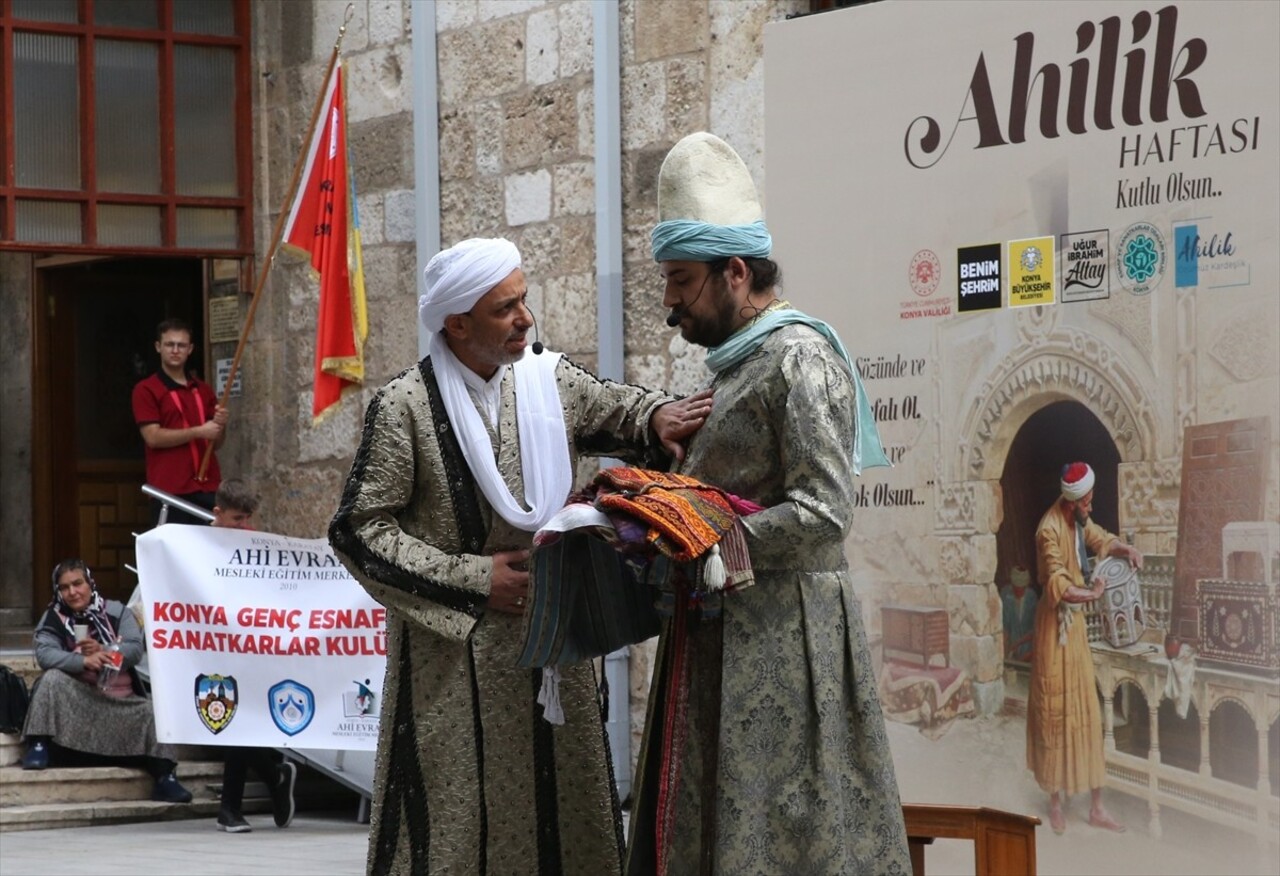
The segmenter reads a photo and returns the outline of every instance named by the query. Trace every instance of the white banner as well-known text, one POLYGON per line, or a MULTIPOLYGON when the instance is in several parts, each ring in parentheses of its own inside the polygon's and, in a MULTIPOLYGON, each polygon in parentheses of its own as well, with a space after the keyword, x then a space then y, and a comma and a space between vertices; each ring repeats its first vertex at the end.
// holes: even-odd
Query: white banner
POLYGON ((186 744, 375 750, 386 647, 385 609, 368 596, 337 559, 326 541, 204 526, 169 524, 141 535, 136 542, 157 733, 160 741, 186 744))

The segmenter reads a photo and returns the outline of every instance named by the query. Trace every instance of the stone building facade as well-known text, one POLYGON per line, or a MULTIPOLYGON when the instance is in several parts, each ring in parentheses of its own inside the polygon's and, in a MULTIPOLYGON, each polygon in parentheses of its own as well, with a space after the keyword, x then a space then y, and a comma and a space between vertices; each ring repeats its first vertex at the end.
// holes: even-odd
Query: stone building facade
MULTIPOLYGON (((238 280, 207 287, 208 298, 238 295, 242 321, 296 162, 334 41, 350 9, 341 50, 347 72, 348 124, 363 241, 370 324, 364 389, 351 394, 318 425, 312 425, 310 389, 318 290, 305 265, 282 254, 271 267, 240 367, 243 393, 231 401, 232 425, 219 457, 225 474, 249 479, 262 493, 261 526, 300 536, 324 535, 359 439, 365 405, 377 387, 418 359, 416 305, 420 254, 416 245, 413 77, 413 21, 431 19, 411 0, 291 0, 250 3, 254 259, 243 260, 238 280)), ((469 236, 507 235, 521 247, 542 342, 591 367, 598 363, 595 188, 594 17, 600 10, 592 0, 440 0, 433 4, 436 51, 440 240, 443 247, 469 236)), ((630 382, 691 392, 706 376, 700 355, 665 326, 659 279, 649 253, 648 234, 656 219, 656 179, 661 160, 680 136, 709 129, 735 145, 764 191, 763 33, 766 23, 812 10, 814 0, 620 0, 616 7, 619 46, 624 378, 630 382)), ((43 438, 33 433, 31 382, 11 379, 0 386, 0 477, 3 627, 25 631, 44 598, 33 546, 33 495, 43 489, 29 474, 43 438)), ((5 249, 0 252, 0 334, 9 373, 30 374, 39 362, 30 331, 39 264, 35 253, 5 249)), ((208 362, 232 356, 235 342, 209 344, 208 362)), ((647 664, 633 660, 639 687, 647 686, 647 664)))
MULTIPOLYGON (((520 246, 542 342, 591 367, 598 361, 596 272, 594 51, 592 3, 587 0, 442 0, 436 4, 441 245, 474 236, 507 236, 520 246)), ((344 38, 351 147, 358 189, 371 324, 366 387, 318 427, 310 426, 309 378, 317 290, 300 265, 274 267, 265 312, 244 362, 248 392, 237 417, 248 440, 231 439, 226 467, 250 473, 264 493, 263 518, 277 531, 316 536, 324 533, 358 440, 365 404, 377 387, 417 359, 412 102, 409 73, 412 18, 410 0, 370 0, 357 4, 344 38)), ((763 58, 765 23, 810 10, 810 0, 622 0, 617 9, 620 29, 624 335, 625 380, 690 392, 707 376, 699 354, 665 326, 660 283, 649 251, 649 232, 657 218, 656 183, 661 160, 678 138, 697 130, 711 130, 735 145, 764 191, 763 58)), ((283 194, 346 2, 320 0, 314 3, 255 4, 258 84, 255 123, 259 158, 259 236, 264 239, 283 194)), ((634 649, 631 662, 633 734, 641 732, 652 647, 634 649)))
MULTIPOLYGON (((588 365, 596 363, 595 192, 592 4, 586 0, 443 0, 436 4, 439 98, 440 235, 443 246, 470 236, 508 236, 521 247, 542 341, 588 365)), ((357 442, 364 404, 379 385, 417 359, 411 60, 410 0, 370 0, 356 4, 341 47, 348 74, 350 141, 358 191, 371 326, 365 390, 317 427, 311 427, 309 385, 316 289, 303 268, 278 258, 243 366, 248 390, 237 414, 244 440, 232 433, 226 467, 252 474, 264 491, 263 518, 282 531, 321 535, 357 442)), ((765 23, 810 9, 808 0, 781 2, 705 2, 701 0, 624 0, 620 5, 625 379, 688 392, 703 378, 699 357, 664 325, 658 274, 649 254, 648 234, 656 220, 656 179, 661 160, 678 138, 708 128, 735 144, 763 189, 763 30, 765 23)), ((337 0, 255 5, 257 178, 259 251, 263 250, 302 141, 307 118, 347 3, 337 0)))

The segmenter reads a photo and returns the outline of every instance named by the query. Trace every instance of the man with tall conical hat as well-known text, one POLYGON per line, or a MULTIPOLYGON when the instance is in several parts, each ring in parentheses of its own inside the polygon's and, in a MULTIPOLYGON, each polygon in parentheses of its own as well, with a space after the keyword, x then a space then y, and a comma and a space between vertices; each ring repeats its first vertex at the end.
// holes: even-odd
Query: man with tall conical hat
POLYGON ((1027 763, 1041 788, 1050 795, 1050 827, 1059 835, 1067 829, 1063 797, 1088 790, 1092 794, 1088 820, 1092 826, 1122 833, 1126 828, 1107 811, 1101 799, 1105 773, 1101 716, 1097 700, 1095 674, 1082 610, 1103 595, 1104 581, 1094 577, 1095 558, 1122 557, 1138 568, 1142 567, 1143 554, 1091 520, 1095 472, 1086 462, 1074 462, 1064 466, 1059 481, 1061 496, 1044 514, 1036 530, 1038 578, 1042 592, 1036 609, 1027 719, 1027 763))
POLYGON ((715 405, 677 470, 765 507, 742 519, 755 584, 721 593, 675 591, 673 612, 660 637, 631 824, 629 874, 840 873, 911 873, 900 799, 859 605, 849 577, 843 542, 852 525, 856 475, 862 467, 887 464, 863 389, 848 354, 831 327, 777 298, 779 268, 771 259, 771 240, 749 171, 728 143, 701 132, 676 143, 661 167, 658 186, 659 223, 652 233, 652 250, 665 282, 664 304, 685 340, 706 347, 715 405))

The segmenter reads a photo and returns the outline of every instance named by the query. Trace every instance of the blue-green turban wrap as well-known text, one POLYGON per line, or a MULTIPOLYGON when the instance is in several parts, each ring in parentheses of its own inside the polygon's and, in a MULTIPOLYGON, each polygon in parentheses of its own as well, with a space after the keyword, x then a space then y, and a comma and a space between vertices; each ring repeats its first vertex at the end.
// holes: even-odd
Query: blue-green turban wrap
POLYGON ((707 262, 734 256, 748 258, 768 258, 772 250, 772 238, 763 220, 741 225, 718 225, 691 219, 674 219, 657 223, 651 234, 651 243, 654 260, 658 262, 672 260, 707 262))

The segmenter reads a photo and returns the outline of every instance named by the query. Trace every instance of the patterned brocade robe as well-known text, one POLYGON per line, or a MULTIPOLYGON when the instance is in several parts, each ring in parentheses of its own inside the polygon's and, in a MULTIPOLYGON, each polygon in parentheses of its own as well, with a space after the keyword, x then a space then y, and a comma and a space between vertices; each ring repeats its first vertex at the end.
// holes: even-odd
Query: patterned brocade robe
POLYGON ((793 325, 775 330, 749 358, 714 377, 714 407, 706 424, 693 438, 680 471, 765 506, 765 511, 742 518, 756 583, 718 598, 719 616, 688 615, 683 656, 670 620, 660 636, 633 808, 627 866, 629 876, 658 873, 739 876, 751 874, 907 874, 911 872, 899 793, 862 619, 847 569, 843 541, 851 527, 856 486, 852 470, 854 387, 848 371, 825 339, 809 327, 793 325), (666 787, 675 806, 666 813, 669 842, 660 850, 658 797, 666 787), (688 728, 669 765, 663 763, 666 728, 688 728), (687 702, 681 703, 674 666, 688 666, 687 702), (664 721, 674 701, 678 718, 669 725, 664 721))
MULTIPOLYGON (((621 870, 622 827, 602 713, 590 663, 564 668, 560 694, 566 722, 557 728, 544 720, 537 700, 542 671, 515 668, 522 634, 521 617, 485 610, 493 552, 529 548, 533 538, 496 515, 474 483, 445 414, 428 357, 383 387, 368 406, 362 440, 329 535, 335 551, 355 577, 388 611, 387 668, 383 692, 368 859, 369 874, 617 874, 621 870)), ((649 416, 670 397, 604 381, 562 358, 556 370, 572 464, 580 453, 648 461, 650 431, 649 416)), ((524 495, 511 370, 502 383, 499 423, 502 445, 490 431, 500 472, 516 498, 524 495)))
MULTIPOLYGON (((1039 581, 1043 589, 1036 609, 1027 719, 1027 765, 1044 791, 1071 794, 1102 787, 1105 777, 1102 722, 1096 689, 1095 674, 1083 610, 1073 610, 1065 644, 1059 642, 1059 607, 1069 586, 1086 587, 1076 545, 1076 528, 1073 513, 1058 501, 1043 515, 1036 532, 1039 581)), ((1091 556, 1105 557, 1119 539, 1091 520, 1084 525, 1084 543, 1091 556)))

